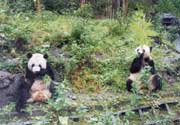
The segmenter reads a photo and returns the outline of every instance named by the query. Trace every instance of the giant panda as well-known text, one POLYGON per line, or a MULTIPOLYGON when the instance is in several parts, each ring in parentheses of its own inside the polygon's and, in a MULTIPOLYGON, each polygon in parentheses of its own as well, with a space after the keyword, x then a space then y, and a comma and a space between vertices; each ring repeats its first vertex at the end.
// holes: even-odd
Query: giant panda
POLYGON ((131 65, 130 70, 130 74, 126 82, 126 89, 130 92, 132 92, 133 84, 134 83, 138 84, 138 88, 136 89, 140 90, 145 87, 144 86, 143 83, 138 78, 140 74, 141 71, 147 67, 151 67, 149 69, 150 75, 148 81, 149 81, 149 85, 148 88, 149 92, 159 90, 161 90, 162 86, 161 79, 159 75, 158 75, 156 71, 154 62, 151 56, 152 49, 153 48, 146 45, 143 45, 136 48, 135 51, 137 55, 134 59, 131 65))
POLYGON ((17 112, 21 112, 21 108, 22 110, 25 106, 27 102, 40 101, 45 101, 49 99, 55 92, 55 85, 52 81, 49 86, 48 88, 43 82, 43 77, 46 75, 50 76, 50 77, 53 81, 55 80, 55 76, 53 70, 48 62, 47 63, 48 56, 47 54, 33 53, 35 54, 28 53, 27 55, 28 61, 26 65, 26 71, 24 81, 21 81, 21 83, 18 88, 17 99, 16 106, 16 110, 17 112))

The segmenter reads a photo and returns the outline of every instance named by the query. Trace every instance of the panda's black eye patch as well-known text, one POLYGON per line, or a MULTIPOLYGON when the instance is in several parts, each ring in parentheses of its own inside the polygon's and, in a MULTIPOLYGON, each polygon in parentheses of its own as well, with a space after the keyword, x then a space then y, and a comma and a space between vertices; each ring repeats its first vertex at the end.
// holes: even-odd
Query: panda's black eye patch
POLYGON ((36 66, 34 65, 36 64, 32 64, 32 67, 36 66))
POLYGON ((42 68, 42 67, 39 63, 39 67, 42 68))

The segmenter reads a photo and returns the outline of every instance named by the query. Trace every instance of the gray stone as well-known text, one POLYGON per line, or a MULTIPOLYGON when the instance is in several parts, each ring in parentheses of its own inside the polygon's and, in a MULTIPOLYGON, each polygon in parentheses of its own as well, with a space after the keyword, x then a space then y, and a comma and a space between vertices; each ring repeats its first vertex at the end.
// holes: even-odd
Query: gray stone
POLYGON ((174 43, 176 50, 180 52, 180 36, 179 36, 175 39, 174 43))
POLYGON ((16 97, 17 93, 18 87, 22 81, 23 80, 24 80, 23 74, 17 74, 13 75, 9 73, 4 71, 0 71, 0 107, 1 107, 8 104, 9 103, 15 101, 17 96, 16 97))
POLYGON ((167 26, 176 25, 178 21, 177 17, 173 15, 170 13, 163 13, 160 17, 162 25, 167 26))
POLYGON ((76 100, 77 98, 75 95, 69 94, 68 97, 73 100, 76 100))
POLYGON ((60 116, 58 117, 61 124, 62 125, 68 125, 68 117, 64 117, 60 116))

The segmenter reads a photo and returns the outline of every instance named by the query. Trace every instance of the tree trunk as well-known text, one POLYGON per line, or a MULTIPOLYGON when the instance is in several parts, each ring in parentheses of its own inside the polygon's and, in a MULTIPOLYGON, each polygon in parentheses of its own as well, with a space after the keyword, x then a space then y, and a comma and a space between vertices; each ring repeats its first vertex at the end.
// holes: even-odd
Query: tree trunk
POLYGON ((128 12, 128 0, 123 0, 123 8, 122 6, 123 10, 123 15, 126 16, 127 16, 128 12))
POLYGON ((117 0, 112 0, 112 17, 115 17, 117 10, 118 7, 117 0))
POLYGON ((85 4, 86 0, 80 0, 80 5, 83 6, 81 5, 85 4))
POLYGON ((39 13, 41 12, 41 0, 35 0, 35 8, 38 14, 39 13))

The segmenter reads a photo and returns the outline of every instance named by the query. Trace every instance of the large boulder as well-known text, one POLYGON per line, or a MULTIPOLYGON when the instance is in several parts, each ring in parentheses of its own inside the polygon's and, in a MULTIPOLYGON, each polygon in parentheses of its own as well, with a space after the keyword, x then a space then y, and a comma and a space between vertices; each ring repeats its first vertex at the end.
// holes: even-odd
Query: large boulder
POLYGON ((15 101, 17 96, 17 92, 18 86, 19 86, 21 82, 24 78, 23 74, 17 74, 13 75, 5 71, 0 71, 0 107, 1 107, 8 104, 9 103, 15 101))
POLYGON ((160 17, 162 25, 164 26, 168 26, 177 25, 178 23, 178 18, 170 13, 163 13, 160 17))

